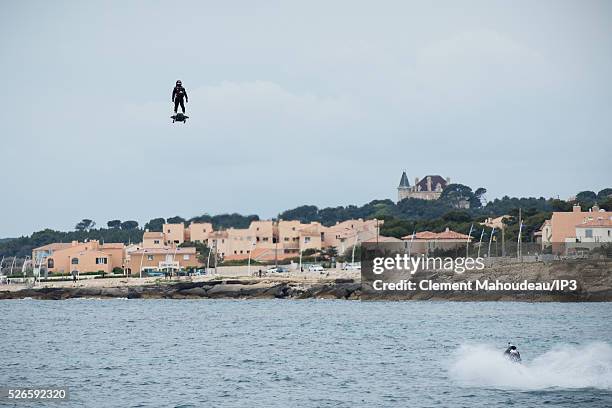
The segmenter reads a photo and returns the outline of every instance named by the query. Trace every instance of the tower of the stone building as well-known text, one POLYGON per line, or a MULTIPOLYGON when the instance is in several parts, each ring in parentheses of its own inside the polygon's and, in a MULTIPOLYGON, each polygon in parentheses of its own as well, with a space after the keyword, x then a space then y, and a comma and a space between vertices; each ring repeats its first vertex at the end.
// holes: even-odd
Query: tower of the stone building
POLYGON ((410 186, 408 178, 405 171, 403 171, 399 185, 397 189, 398 191, 398 202, 407 197, 408 197, 410 190, 410 186))

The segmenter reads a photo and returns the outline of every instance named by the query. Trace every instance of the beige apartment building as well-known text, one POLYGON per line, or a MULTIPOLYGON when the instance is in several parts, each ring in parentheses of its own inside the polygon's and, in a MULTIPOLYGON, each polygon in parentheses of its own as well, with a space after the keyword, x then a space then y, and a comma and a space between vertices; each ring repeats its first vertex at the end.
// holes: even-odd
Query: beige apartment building
POLYGON ((163 232, 165 239, 165 245, 179 245, 185 242, 189 237, 187 236, 185 227, 183 223, 176 224, 164 224, 162 232, 163 232))
POLYGON ((146 248, 162 248, 166 246, 166 235, 162 232, 153 232, 145 231, 143 235, 143 239, 141 247, 146 248))
POLYGON ((49 273, 68 273, 101 272, 108 273, 112 272, 113 268, 123 268, 125 259, 124 243, 101 243, 96 240, 86 241, 82 243, 75 241, 68 243, 54 243, 33 249, 32 254, 32 258, 36 267, 39 265, 46 268, 49 273))
POLYGON ((407 243, 406 248, 409 248, 412 254, 427 254, 432 252, 435 250, 450 250, 467 246, 467 242, 472 242, 473 238, 467 235, 451 230, 447 227, 444 231, 439 233, 428 231, 418 232, 413 235, 408 235, 401 238, 407 243))
POLYGON ((126 271, 130 276, 138 275, 142 272, 153 271, 171 271, 173 272, 191 267, 197 267, 200 265, 197 258, 196 248, 192 247, 183 248, 173 247, 166 247, 162 248, 143 248, 132 251, 129 259, 126 263, 126 271))
POLYGON ((207 240, 210 233, 213 232, 213 227, 211 223, 191 223, 187 229, 185 238, 189 241, 200 243, 204 243, 207 240))
POLYGON ((110 273, 115 267, 122 268, 129 274, 140 273, 141 270, 175 270, 199 266, 195 248, 178 248, 181 244, 187 241, 203 243, 214 250, 222 259, 235 260, 247 259, 250 255, 253 259, 263 261, 288 258, 299 256, 300 252, 309 249, 320 250, 324 248, 335 247, 340 255, 356 244, 376 237, 383 221, 358 219, 345 221, 329 227, 316 222, 304 224, 298 221, 254 221, 245 229, 231 228, 215 232, 211 223, 192 223, 187 228, 182 224, 164 224, 162 231, 144 231, 142 243, 137 244, 107 243, 102 244, 95 240, 85 242, 55 243, 36 248, 31 253, 36 265, 44 265, 50 273, 99 272, 110 273))
POLYGON ((609 229, 609 225, 612 219, 612 213, 601 209, 597 206, 593 206, 589 211, 582 211, 580 205, 574 205, 571 212, 553 212, 551 219, 545 221, 540 230, 542 243, 542 249, 551 247, 553 253, 558 254, 563 254, 568 248, 575 247, 579 243, 598 244, 612 242, 612 237, 608 237, 608 234, 612 234, 609 229))
POLYGON ((218 255, 225 259, 246 259, 257 251, 257 256, 261 259, 280 259, 299 255, 300 250, 312 249, 319 250, 328 247, 335 247, 340 254, 359 242, 375 237, 382 222, 375 220, 365 220, 360 219, 345 221, 330 227, 326 227, 317 222, 306 224, 296 221, 281 221, 264 220, 252 221, 248 228, 243 229, 231 228, 220 231, 215 231, 211 223, 192 223, 186 228, 181 224, 164 224, 162 232, 145 232, 142 248, 174 247, 186 241, 202 243, 215 250, 218 255))
POLYGON ((329 227, 323 227, 322 236, 322 247, 334 247, 340 255, 357 243, 367 241, 379 235, 379 229, 383 222, 375 219, 369 220, 358 219, 354 220, 349 220, 341 222, 329 227))

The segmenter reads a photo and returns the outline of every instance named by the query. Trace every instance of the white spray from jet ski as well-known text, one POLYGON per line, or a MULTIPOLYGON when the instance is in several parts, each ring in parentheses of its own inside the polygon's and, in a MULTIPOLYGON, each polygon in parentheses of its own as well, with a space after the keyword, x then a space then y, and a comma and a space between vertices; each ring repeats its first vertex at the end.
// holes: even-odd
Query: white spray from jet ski
POLYGON ((592 387, 601 389, 612 390, 612 345, 599 342, 579 346, 569 345, 563 345, 557 346, 541 355, 527 358, 524 347, 522 364, 517 364, 507 359, 499 349, 485 345, 470 345, 460 347, 454 360, 449 368, 449 373, 452 379, 465 386, 535 390, 551 388, 566 388, 571 389, 592 387))

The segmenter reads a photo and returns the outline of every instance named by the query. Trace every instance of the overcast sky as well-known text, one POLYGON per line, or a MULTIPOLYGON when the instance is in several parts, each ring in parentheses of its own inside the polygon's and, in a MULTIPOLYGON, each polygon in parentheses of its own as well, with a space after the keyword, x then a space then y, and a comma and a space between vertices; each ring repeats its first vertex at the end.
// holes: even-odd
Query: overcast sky
POLYGON ((0 237, 18 236, 47 227, 67 230, 83 218, 93 218, 100 226, 110 219, 147 221, 151 218, 237 212, 270 217, 301 204, 332 206, 365 203, 375 198, 395 198, 402 170, 407 171, 411 184, 416 176, 439 174, 460 183, 488 189, 488 199, 504 196, 568 196, 585 189, 612 187, 612 1, 396 1, 307 1, 295 2, 125 2, 3 1, 0 6, 0 119, 2 194, 0 201, 0 237), (171 124, 171 89, 180 78, 189 93, 188 124, 171 124))

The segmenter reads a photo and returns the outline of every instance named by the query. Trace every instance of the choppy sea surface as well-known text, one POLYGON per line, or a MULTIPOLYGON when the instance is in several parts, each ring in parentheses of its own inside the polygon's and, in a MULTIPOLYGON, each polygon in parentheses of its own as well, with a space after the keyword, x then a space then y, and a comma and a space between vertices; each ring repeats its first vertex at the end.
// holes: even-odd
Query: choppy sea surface
MULTIPOLYGON (((0 386, 68 385, 71 400, 51 405, 61 407, 479 407, 517 406, 612 407, 612 303, 541 303, 373 302, 310 300, 73 300, 61 301, 12 300, 0 302, 0 386), (524 364, 511 364, 500 356, 509 340, 518 345, 524 364)), ((44 406, 39 403, 21 401, 13 406, 44 406)))

